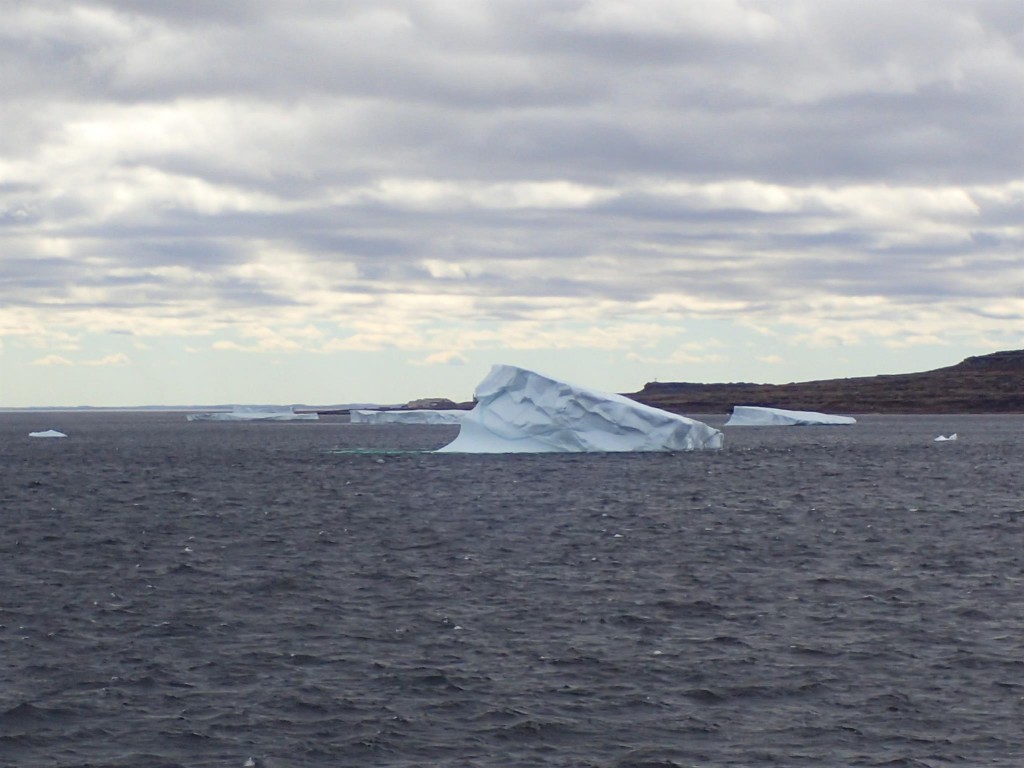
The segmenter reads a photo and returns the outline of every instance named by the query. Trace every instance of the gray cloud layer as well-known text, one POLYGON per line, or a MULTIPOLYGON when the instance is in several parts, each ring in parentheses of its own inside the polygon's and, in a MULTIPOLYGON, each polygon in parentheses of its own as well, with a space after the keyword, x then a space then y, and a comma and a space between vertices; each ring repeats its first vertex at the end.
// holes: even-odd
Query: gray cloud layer
POLYGON ((81 329, 187 333, 270 322, 283 328, 335 322, 341 337, 371 320, 383 329, 487 318, 510 322, 593 316, 595 322, 629 318, 751 315, 816 327, 827 315, 869 336, 890 334, 893 317, 917 323, 923 338, 951 330, 989 335, 1024 315, 1020 256, 1024 239, 1024 7, 1018 2, 923 2, 587 0, 205 2, 108 0, 21 3, 0 0, 0 98, 5 104, 0 155, 0 334, 35 334, 58 314, 81 329), (941 318, 931 310, 942 299, 949 303, 941 318))

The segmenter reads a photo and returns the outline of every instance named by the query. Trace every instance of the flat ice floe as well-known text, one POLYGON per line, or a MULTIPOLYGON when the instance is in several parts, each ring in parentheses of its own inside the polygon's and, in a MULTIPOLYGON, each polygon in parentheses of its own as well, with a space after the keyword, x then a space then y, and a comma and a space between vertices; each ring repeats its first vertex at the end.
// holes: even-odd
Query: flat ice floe
POLYGON ((358 409, 350 411, 350 421, 354 424, 459 424, 465 414, 470 412, 466 410, 436 409, 382 410, 358 409))
POLYGON ((810 411, 798 411, 756 406, 734 406, 732 415, 724 426, 805 426, 828 425, 847 425, 856 423, 856 419, 852 417, 833 415, 810 411))
POLYGON ((29 433, 28 437, 39 438, 67 438, 66 434, 50 428, 49 430, 33 432, 29 433))
POLYGON ((187 421, 282 421, 305 420, 319 420, 319 413, 296 413, 291 406, 248 406, 234 405, 231 411, 223 411, 193 414, 187 416, 187 421))
POLYGON ((635 451, 683 451, 722 448, 723 438, 721 432, 701 422, 638 403, 620 395, 600 392, 549 378, 528 370, 508 365, 495 365, 476 389, 477 405, 462 418, 459 436, 438 452, 466 453, 630 452, 635 451))

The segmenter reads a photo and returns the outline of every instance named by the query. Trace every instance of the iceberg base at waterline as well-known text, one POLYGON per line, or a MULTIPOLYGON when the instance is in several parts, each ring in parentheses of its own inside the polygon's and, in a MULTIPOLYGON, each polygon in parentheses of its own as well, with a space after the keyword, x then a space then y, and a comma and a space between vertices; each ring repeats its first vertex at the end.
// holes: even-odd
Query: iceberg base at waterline
POLYGON ((49 430, 33 432, 29 433, 28 437, 39 438, 67 438, 66 434, 50 428, 49 430))
POLYGON ((848 416, 833 415, 810 411, 799 411, 757 406, 734 406, 732 414, 724 426, 806 426, 829 425, 848 425, 856 423, 856 419, 848 416))
POLYGON ((350 411, 350 422, 356 424, 459 424, 469 411, 464 410, 438 409, 382 410, 359 409, 350 411))
POLYGON ((192 414, 187 416, 187 421, 278 421, 319 420, 319 413, 296 413, 293 407, 287 406, 248 406, 234 405, 231 411, 222 411, 192 414))
POLYGON ((620 395, 600 392, 549 378, 528 370, 508 365, 495 365, 476 389, 477 405, 463 416, 459 434, 452 442, 437 451, 443 453, 514 453, 686 451, 722 448, 724 434, 706 424, 634 401, 620 395))

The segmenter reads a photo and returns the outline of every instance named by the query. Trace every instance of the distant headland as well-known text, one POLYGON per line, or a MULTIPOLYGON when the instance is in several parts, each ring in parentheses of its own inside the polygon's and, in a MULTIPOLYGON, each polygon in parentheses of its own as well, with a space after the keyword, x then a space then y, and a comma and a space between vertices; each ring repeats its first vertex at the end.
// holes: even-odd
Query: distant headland
POLYGON ((955 365, 926 372, 812 381, 787 384, 648 382, 641 391, 626 395, 640 402, 677 413, 729 413, 734 405, 755 405, 800 410, 810 410, 837 413, 934 414, 968 413, 1024 413, 1024 350, 1011 350, 968 358, 955 365))

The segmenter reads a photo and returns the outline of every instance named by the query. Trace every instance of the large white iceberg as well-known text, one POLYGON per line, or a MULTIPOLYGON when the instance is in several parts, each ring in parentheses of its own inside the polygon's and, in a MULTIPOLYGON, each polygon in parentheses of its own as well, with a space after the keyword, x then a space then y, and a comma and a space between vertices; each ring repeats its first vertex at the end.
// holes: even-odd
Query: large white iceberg
POLYGON ((66 434, 50 428, 49 430, 32 432, 29 433, 29 437, 38 438, 67 438, 66 434))
POLYGON ((438 452, 471 453, 611 452, 642 451, 682 451, 722 448, 723 433, 700 422, 636 402, 620 395, 599 392, 552 379, 524 369, 507 365, 495 365, 476 389, 477 405, 462 418, 459 436, 438 452))
POLYGON ((824 425, 845 425, 857 423, 854 417, 832 415, 810 411, 798 411, 756 406, 734 406, 732 415, 724 426, 801 426, 824 425))
POLYGON ((296 413, 291 406, 250 406, 234 405, 231 411, 226 411, 192 414, 187 416, 187 421, 281 421, 304 420, 319 420, 319 413, 296 413))
POLYGON ((377 410, 367 409, 357 409, 350 411, 350 421, 354 424, 459 424, 469 411, 464 410, 440 409, 377 410))

